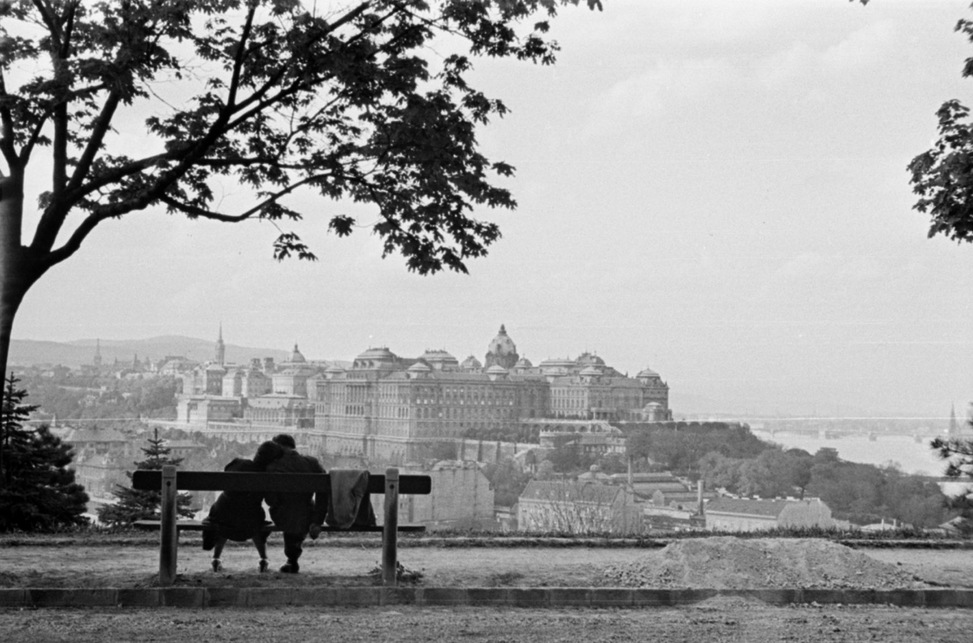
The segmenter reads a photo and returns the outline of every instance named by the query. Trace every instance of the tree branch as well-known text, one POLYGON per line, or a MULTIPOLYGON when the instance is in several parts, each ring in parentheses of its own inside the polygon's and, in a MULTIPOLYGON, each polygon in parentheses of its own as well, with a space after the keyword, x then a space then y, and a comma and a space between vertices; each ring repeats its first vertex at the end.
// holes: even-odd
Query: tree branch
POLYGON ((92 133, 67 186, 68 193, 79 187, 86 176, 97 153, 110 127, 111 121, 120 101, 120 93, 112 89, 92 127, 92 133))
MULTIPOLYGON (((8 169, 12 172, 18 171, 22 166, 15 149, 14 144, 14 127, 12 115, 10 109, 4 101, 0 101, 0 153, 2 153, 8 165, 8 169)), ((4 98, 8 97, 6 89, 4 77, 2 69, 0 69, 0 98, 4 98)))
POLYGON ((85 239, 96 226, 104 220, 113 216, 118 216, 111 214, 93 214, 88 215, 81 223, 68 240, 62 247, 48 253, 45 258, 45 268, 49 268, 63 261, 73 255, 78 250, 85 239))
POLYGON ((232 109, 236 99, 243 63, 246 56, 246 43, 249 38, 256 9, 256 4, 251 2, 246 18, 245 25, 240 37, 235 56, 229 91, 225 109, 229 110, 232 109))
POLYGON ((250 218, 257 212, 252 209, 239 215, 227 215, 184 203, 170 197, 163 195, 159 200, 174 209, 184 213, 188 216, 208 219, 223 222, 238 222, 250 218))

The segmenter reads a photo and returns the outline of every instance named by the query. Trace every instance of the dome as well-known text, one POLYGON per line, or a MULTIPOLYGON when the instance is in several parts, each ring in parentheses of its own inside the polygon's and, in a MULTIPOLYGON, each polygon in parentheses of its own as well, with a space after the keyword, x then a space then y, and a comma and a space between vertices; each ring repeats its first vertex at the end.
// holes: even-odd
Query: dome
POLYGON ((362 360, 389 361, 394 361, 397 357, 386 347, 378 347, 376 348, 370 348, 357 356, 355 361, 362 360))
POLYGON ((306 360, 302 353, 298 350, 298 346, 295 342, 294 348, 290 357, 289 362, 294 363, 305 363, 306 360))
POLYGON ((431 371, 430 367, 425 364, 421 362, 417 362, 411 366, 407 370, 408 372, 419 373, 427 373, 431 371))
POLYGON ((360 369, 365 369, 378 368, 384 365, 394 365, 399 359, 386 347, 378 347, 376 348, 370 348, 357 356, 353 363, 353 368, 360 369))
POLYGON ((339 374, 344 373, 345 369, 335 364, 333 364, 326 368, 324 372, 326 373, 339 374))
POLYGON ((493 365, 486 370, 487 375, 502 375, 507 373, 507 370, 502 367, 498 365, 493 365))
POLYGON ((586 352, 580 355, 576 361, 576 364, 581 365, 591 365, 604 366, 605 362, 602 358, 596 355, 586 352))
POLYGON ((637 378, 658 378, 661 376, 656 372, 650 368, 646 368, 638 373, 637 378))
POLYGON ((500 329, 496 337, 489 343, 488 353, 495 355, 511 355, 516 353, 516 346, 505 330, 505 326, 501 325, 500 329))
POLYGON ((518 360, 515 366, 517 368, 532 368, 533 366, 529 359, 523 357, 518 360))
POLYGON ((579 376, 598 376, 602 374, 600 370, 593 366, 588 366, 580 371, 579 376))
POLYGON ((451 354, 444 350, 435 350, 427 349, 419 359, 423 360, 435 368, 440 369, 455 367, 459 365, 458 360, 451 354))
POLYGON ((471 355, 462 362, 461 367, 465 369, 481 369, 482 365, 476 357, 471 355))

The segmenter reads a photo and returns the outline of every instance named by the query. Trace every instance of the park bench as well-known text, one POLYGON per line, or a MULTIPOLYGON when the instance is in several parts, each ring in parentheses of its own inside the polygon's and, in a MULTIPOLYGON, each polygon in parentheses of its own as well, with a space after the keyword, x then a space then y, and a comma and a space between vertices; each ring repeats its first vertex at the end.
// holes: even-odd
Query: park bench
MULTIPOLYGON (((262 493, 312 492, 330 494, 330 474, 300 473, 255 473, 208 471, 177 471, 175 466, 167 465, 161 470, 138 470, 132 473, 133 489, 161 491, 161 519, 156 521, 138 521, 135 526, 160 530, 160 586, 173 585, 176 574, 178 531, 202 531, 201 521, 177 520, 176 509, 176 496, 178 491, 236 491, 262 493)), ((426 495, 431 494, 431 477, 424 475, 399 475, 398 469, 389 468, 384 475, 374 474, 369 476, 368 494, 384 494, 384 520, 382 525, 339 530, 325 525, 321 532, 382 532, 382 576, 384 584, 395 585, 397 580, 397 531, 424 531, 424 526, 398 525, 398 498, 399 494, 426 495)))

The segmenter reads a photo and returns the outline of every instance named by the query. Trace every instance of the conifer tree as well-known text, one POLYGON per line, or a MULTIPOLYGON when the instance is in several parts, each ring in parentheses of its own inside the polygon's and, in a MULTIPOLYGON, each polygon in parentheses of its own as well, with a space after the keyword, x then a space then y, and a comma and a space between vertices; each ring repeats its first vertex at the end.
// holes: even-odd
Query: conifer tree
MULTIPOLYGON (((118 499, 118 503, 102 507, 98 515, 102 522, 111 525, 129 525, 140 519, 160 519, 161 491, 139 490, 117 484, 114 494, 118 499)), ((165 440, 159 437, 158 429, 155 429, 153 437, 147 439, 148 446, 141 449, 145 455, 145 459, 134 463, 137 470, 161 470, 164 465, 180 466, 183 458, 173 458, 165 440)), ((194 513, 191 508, 192 496, 181 492, 177 497, 177 515, 181 517, 191 517, 194 513)), ((133 472, 126 472, 126 476, 131 480, 133 472)))
POLYGON ((84 514, 88 497, 83 487, 75 482, 75 473, 67 468, 74 458, 70 446, 65 444, 44 424, 35 430, 25 429, 24 422, 36 407, 23 403, 28 393, 17 387, 18 379, 11 375, 6 379, 0 418, 0 516, 0 533, 16 529, 26 531, 50 531, 65 527, 86 524, 84 514))
MULTIPOLYGON (((945 475, 952 478, 964 479, 973 483, 973 439, 955 436, 947 438, 935 438, 930 445, 947 464, 945 475)), ((951 509, 957 511, 964 520, 957 526, 966 533, 973 533, 973 499, 964 493, 957 496, 949 498, 947 506, 951 509)), ((973 419, 969 424, 973 428, 973 419)))

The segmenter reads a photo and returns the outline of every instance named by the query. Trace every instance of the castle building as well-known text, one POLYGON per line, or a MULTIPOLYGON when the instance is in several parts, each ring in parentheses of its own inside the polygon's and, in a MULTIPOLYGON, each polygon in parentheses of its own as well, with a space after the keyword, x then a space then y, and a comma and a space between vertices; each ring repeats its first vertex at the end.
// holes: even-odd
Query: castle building
POLYGON ((334 366, 307 380, 307 395, 315 409, 311 441, 330 453, 352 455, 403 463, 426 455, 434 444, 465 437, 480 430, 514 430, 539 418, 569 418, 581 420, 669 420, 668 387, 657 373, 646 368, 635 379, 624 376, 595 355, 586 352, 576 359, 548 360, 536 367, 518 355, 515 344, 502 325, 496 337, 489 343, 484 367, 472 355, 461 363, 444 350, 429 350, 417 358, 401 358, 385 347, 370 348, 356 357, 349 370, 334 366))
MULTIPOLYGON (((275 365, 272 361, 253 360, 247 367, 212 362, 183 375, 183 391, 178 404, 179 423, 250 442, 284 430, 297 432, 302 443, 330 454, 353 456, 401 464, 431 457, 438 446, 482 433, 515 432, 543 420, 556 420, 562 424, 620 421, 651 421, 672 419, 668 406, 668 387, 656 372, 646 368, 633 379, 608 366, 601 357, 587 352, 577 358, 548 359, 535 366, 518 352, 504 325, 489 343, 483 364, 472 355, 461 362, 444 349, 431 349, 414 358, 399 357, 387 347, 372 347, 358 355, 348 367, 308 362, 296 344, 288 360, 275 365)), ((222 328, 217 341, 217 357, 222 356, 222 328)))

